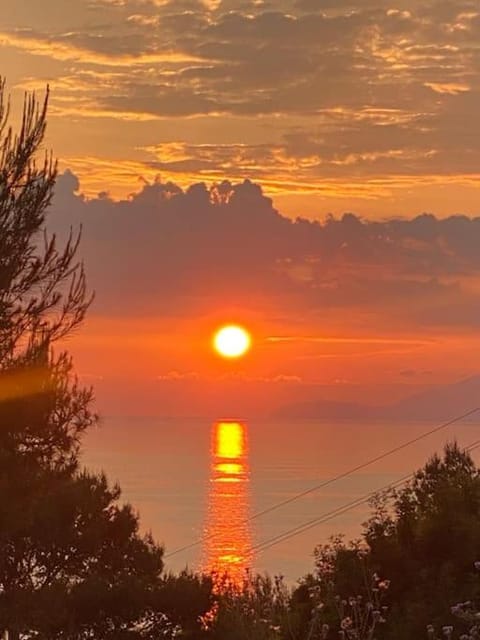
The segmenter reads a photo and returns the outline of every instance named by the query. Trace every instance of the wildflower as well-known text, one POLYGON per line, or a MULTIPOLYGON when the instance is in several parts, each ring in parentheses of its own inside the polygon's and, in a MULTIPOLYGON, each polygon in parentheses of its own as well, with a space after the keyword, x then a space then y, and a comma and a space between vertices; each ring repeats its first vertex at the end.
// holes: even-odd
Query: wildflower
POLYGON ((311 598, 313 598, 321 594, 321 589, 319 585, 315 585, 308 588, 309 596, 311 598))
POLYGON ((343 630, 347 630, 351 628, 353 624, 353 622, 351 618, 347 616, 348 617, 343 618, 341 622, 341 629, 343 630))
POLYGON ((442 629, 443 634, 447 637, 445 638, 451 638, 453 631, 453 626, 444 626, 442 629))
POLYGON ((474 565, 475 569, 480 571, 480 561, 475 561, 474 565))

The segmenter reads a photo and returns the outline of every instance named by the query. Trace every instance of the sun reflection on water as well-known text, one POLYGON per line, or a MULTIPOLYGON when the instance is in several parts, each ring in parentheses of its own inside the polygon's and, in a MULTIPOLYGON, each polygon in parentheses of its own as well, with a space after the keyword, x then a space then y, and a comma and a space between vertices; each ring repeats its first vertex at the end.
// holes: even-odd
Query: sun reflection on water
POLYGON ((205 571, 214 573, 221 578, 225 577, 232 583, 237 585, 241 583, 247 569, 251 567, 252 558, 251 553, 252 540, 248 519, 250 514, 248 449, 247 426, 241 422, 224 421, 213 424, 212 431, 211 462, 210 481, 202 565, 205 571))

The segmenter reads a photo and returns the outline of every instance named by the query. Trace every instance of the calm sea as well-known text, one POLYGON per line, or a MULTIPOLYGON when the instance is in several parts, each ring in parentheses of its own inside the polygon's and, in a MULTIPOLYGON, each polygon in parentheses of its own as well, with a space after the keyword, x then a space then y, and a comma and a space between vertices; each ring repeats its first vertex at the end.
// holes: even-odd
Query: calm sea
MULTIPOLYGON (((123 491, 123 498, 134 505, 140 514, 142 529, 149 530, 165 547, 167 567, 177 571, 183 568, 229 570, 234 577, 247 567, 273 574, 281 573, 291 582, 313 569, 313 548, 335 534, 344 532, 349 538, 358 536, 369 511, 367 505, 361 505, 283 541, 277 537, 355 500, 415 470, 433 453, 455 438, 463 447, 480 438, 480 423, 469 421, 454 425, 368 467, 274 510, 270 508, 371 459, 433 428, 434 424, 404 424, 300 421, 281 422, 186 419, 181 420, 144 417, 111 417, 104 418, 102 425, 89 433, 84 443, 84 463, 90 470, 104 470, 112 481, 118 481, 123 491), (266 550, 260 546, 274 538, 276 543, 266 550)), ((477 461, 480 451, 472 454, 477 461)))

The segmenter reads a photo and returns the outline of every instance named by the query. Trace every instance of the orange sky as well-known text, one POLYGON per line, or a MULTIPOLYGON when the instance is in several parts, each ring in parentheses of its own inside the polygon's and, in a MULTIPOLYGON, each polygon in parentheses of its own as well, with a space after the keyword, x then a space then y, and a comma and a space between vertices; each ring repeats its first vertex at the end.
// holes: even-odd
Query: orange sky
POLYGON ((480 12, 474 0, 429 0, 425 2, 370 0, 335 3, 319 0, 81 0, 68 4, 60 0, 7 0, 0 24, 1 71, 7 78, 17 121, 24 90, 51 87, 48 142, 59 158, 61 173, 49 226, 63 237, 70 227, 84 226, 81 252, 96 299, 85 327, 70 342, 81 378, 95 382, 102 410, 214 413, 244 394, 243 411, 272 411, 278 403, 326 396, 332 400, 377 402, 379 383, 383 403, 433 384, 458 380, 478 373, 480 294, 480 171, 479 119, 480 12), (211 351, 211 333, 224 322, 239 322, 251 329, 254 345, 247 357, 235 362, 224 362, 211 351))
POLYGON ((459 216, 440 219, 430 214, 408 219, 373 221, 349 214, 320 223, 283 216, 255 183, 223 183, 217 190, 194 184, 185 191, 172 184, 145 185, 137 196, 117 202, 104 196, 87 200, 75 193, 79 183, 70 172, 60 176, 49 224, 63 238, 71 225, 84 228, 80 252, 96 296, 86 325, 70 344, 80 373, 95 384, 106 411, 140 411, 148 413, 208 415, 230 410, 235 417, 275 411, 277 404, 309 400, 322 394, 330 400, 382 404, 431 385, 461 380, 477 374, 479 349, 480 219, 459 216), (224 323, 240 323, 252 331, 253 349, 243 358, 232 362, 218 357, 211 345, 213 332, 224 323))
MULTIPOLYGON (((251 352, 243 358, 233 361, 223 359, 211 351, 211 333, 216 324, 210 319, 197 325, 196 320, 188 319, 175 329, 162 318, 131 320, 112 323, 112 319, 91 317, 80 335, 67 345, 75 354, 76 365, 84 381, 95 386, 102 409, 109 412, 172 415, 199 415, 241 417, 269 413, 284 404, 318 397, 341 402, 352 401, 370 404, 387 404, 434 384, 455 382, 477 373, 480 342, 477 333, 459 334, 439 333, 432 337, 405 338, 401 340, 384 332, 381 337, 369 336, 313 340, 315 328, 311 327, 312 334, 304 338, 292 335, 291 341, 273 342, 258 322, 251 321, 254 341, 251 352)), ((288 334, 288 326, 284 326, 284 333, 288 334)))

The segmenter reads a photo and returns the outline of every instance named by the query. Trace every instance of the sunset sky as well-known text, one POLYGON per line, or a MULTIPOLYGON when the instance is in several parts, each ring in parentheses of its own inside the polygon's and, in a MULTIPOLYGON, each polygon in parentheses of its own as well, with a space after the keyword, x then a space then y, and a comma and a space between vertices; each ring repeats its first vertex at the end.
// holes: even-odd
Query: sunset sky
POLYGON ((480 298, 480 137, 480 10, 477 0, 202 0, 0 0, 0 74, 6 77, 15 116, 19 114, 24 90, 51 88, 47 144, 59 159, 61 173, 49 228, 61 233, 83 224, 82 254, 96 298, 86 325, 72 343, 79 374, 95 384, 104 410, 186 412, 213 412, 243 394, 245 410, 272 410, 279 396, 286 401, 326 395, 329 399, 377 401, 380 382, 384 402, 415 388, 461 379, 478 373, 480 298), (211 350, 211 333, 224 322, 240 322, 252 331, 253 347, 241 363, 224 362, 211 350))

